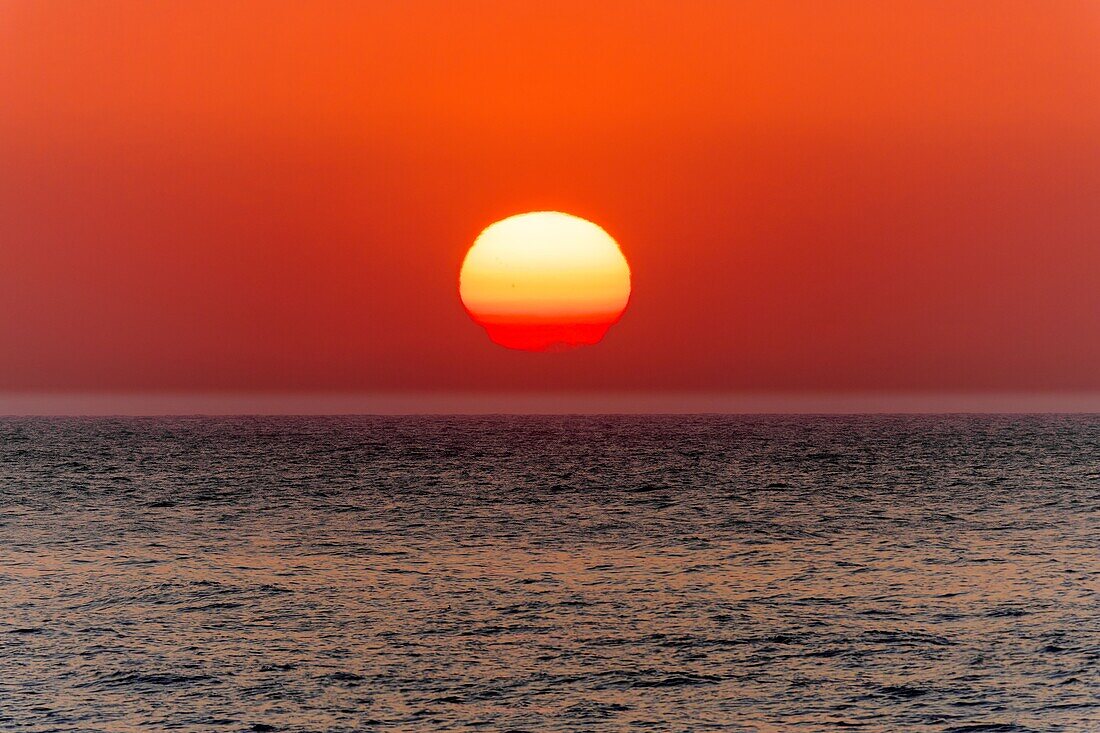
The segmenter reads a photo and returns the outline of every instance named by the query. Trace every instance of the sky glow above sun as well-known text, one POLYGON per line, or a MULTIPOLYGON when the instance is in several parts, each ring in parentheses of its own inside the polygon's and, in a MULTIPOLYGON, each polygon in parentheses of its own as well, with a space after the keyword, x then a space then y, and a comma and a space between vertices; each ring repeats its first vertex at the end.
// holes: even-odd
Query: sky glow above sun
POLYGON ((516 215, 492 224, 478 236, 462 264, 459 286, 461 300, 473 320, 485 328, 490 339, 503 347, 532 351, 560 350, 598 343, 626 309, 631 289, 629 266, 616 241, 599 226, 584 219, 560 212, 542 211, 516 215))

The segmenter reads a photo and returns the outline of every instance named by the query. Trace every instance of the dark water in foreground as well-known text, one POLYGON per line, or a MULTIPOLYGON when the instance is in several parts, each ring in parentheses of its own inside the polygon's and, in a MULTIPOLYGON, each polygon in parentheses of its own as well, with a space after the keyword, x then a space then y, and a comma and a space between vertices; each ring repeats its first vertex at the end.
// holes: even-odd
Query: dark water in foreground
POLYGON ((0 420, 0 731, 356 731, 361 730, 1094 731, 1100 730, 1100 417, 936 417, 311 418, 0 420))

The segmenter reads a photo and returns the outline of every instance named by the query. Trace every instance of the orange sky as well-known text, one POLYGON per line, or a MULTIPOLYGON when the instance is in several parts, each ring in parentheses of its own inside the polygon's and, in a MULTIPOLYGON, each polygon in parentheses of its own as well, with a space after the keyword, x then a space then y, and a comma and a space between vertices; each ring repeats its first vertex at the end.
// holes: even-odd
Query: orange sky
POLYGON ((817 390, 1100 390, 1100 6, 1091 1, 969 2, 435 2, 365 3, 8 1, 0 14, 0 390, 817 390), (618 240, 632 267, 630 310, 598 346, 562 354, 522 354, 494 347, 466 315, 457 294, 458 265, 477 233, 496 219, 527 210, 562 210, 597 222, 618 240))

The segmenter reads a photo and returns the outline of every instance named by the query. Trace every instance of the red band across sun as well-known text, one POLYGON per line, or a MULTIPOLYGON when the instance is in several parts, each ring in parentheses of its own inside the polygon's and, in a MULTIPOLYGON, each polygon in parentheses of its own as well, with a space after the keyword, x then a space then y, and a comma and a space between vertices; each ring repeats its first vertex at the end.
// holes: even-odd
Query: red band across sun
POLYGON ((509 348, 533 351, 559 350, 598 343, 624 312, 630 296, 630 269, 615 240, 596 224, 561 212, 533 212, 509 217, 486 228, 475 241, 464 260, 460 276, 460 297, 468 312, 495 343, 509 348))

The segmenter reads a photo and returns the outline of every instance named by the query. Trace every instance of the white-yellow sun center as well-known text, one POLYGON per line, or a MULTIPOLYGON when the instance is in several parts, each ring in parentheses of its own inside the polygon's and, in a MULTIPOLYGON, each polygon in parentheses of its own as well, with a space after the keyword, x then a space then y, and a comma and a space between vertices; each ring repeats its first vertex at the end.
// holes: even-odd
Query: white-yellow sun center
POLYGON ((471 313, 507 317, 532 316, 537 318, 621 312, 628 301, 631 287, 629 267, 615 240, 596 224, 568 214, 545 211, 516 215, 492 224, 481 233, 465 257, 460 276, 460 296, 471 313))

